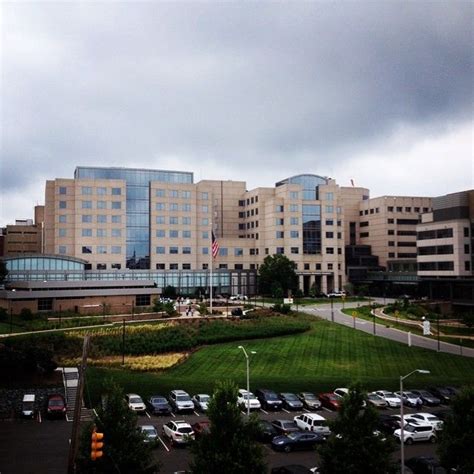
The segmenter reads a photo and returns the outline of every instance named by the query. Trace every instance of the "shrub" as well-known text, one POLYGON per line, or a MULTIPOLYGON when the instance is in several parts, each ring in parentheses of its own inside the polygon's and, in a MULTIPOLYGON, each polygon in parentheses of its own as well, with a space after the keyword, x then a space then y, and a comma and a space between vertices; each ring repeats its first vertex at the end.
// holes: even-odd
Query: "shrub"
POLYGON ((20 313, 20 318, 25 321, 31 321, 34 317, 33 313, 32 312, 29 308, 23 308, 20 313))
POLYGON ((5 321, 8 319, 8 313, 6 309, 4 308, 0 308, 0 322, 5 321))
POLYGON ((153 301, 153 312, 160 312, 164 311, 164 304, 157 298, 156 297, 153 301))

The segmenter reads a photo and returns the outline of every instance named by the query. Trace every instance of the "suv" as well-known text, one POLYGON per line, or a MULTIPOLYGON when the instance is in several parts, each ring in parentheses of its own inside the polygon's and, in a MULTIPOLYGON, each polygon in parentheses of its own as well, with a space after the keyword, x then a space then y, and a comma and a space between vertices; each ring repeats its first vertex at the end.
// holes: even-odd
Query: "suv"
POLYGON ((48 396, 47 407, 47 415, 51 417, 57 416, 60 417, 64 417, 66 413, 66 403, 64 397, 60 394, 54 394, 48 396))
POLYGON ((191 398, 189 394, 183 390, 172 390, 169 395, 169 401, 175 412, 179 413, 183 411, 194 411, 194 403, 191 398))
POLYGON ((129 408, 133 411, 141 413, 145 413, 146 407, 142 399, 139 395, 131 393, 125 395, 125 400, 129 408))
POLYGON ((267 389, 259 389, 254 393, 260 402, 263 408, 268 409, 274 410, 278 410, 282 408, 282 401, 274 391, 267 389))
POLYGON ((242 410, 249 408, 251 410, 255 409, 257 410, 261 408, 261 404, 259 400, 255 396, 252 392, 248 392, 247 390, 243 389, 238 389, 237 402, 239 406, 242 410))
POLYGON ((339 297, 345 297, 346 295, 345 291, 341 291, 335 290, 333 291, 328 293, 327 296, 328 298, 339 297))
POLYGON ((189 424, 183 420, 172 420, 167 423, 163 425, 163 435, 169 439, 174 444, 187 444, 191 440, 195 438, 194 432, 190 424, 189 424))
POLYGON ((308 413, 293 417, 294 420, 299 429, 307 431, 311 431, 322 435, 326 437, 331 434, 330 428, 328 427, 326 419, 318 414, 314 413, 308 413))
MULTIPOLYGON (((434 429, 430 424, 422 423, 409 423, 404 428, 404 442, 407 444, 411 444, 418 441, 428 441, 432 443, 436 443, 436 435, 434 429)), ((396 429, 393 434, 400 442, 401 438, 401 429, 396 429)))

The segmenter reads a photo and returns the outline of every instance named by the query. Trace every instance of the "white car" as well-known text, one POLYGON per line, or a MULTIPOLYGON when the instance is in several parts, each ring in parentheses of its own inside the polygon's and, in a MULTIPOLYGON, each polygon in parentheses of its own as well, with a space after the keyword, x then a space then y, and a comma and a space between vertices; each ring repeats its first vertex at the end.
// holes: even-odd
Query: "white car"
POLYGON ((409 391, 404 391, 402 396, 399 391, 394 393, 403 400, 404 405, 410 406, 411 407, 415 407, 415 408, 422 405, 422 400, 416 395, 409 391))
MULTIPOLYGON (((407 444, 412 444, 413 442, 424 441, 428 441, 432 443, 436 443, 436 435, 434 429, 431 425, 423 423, 410 424, 404 425, 404 442, 407 444)), ((394 436, 399 440, 401 440, 401 429, 394 430, 394 436)))
POLYGON ((374 392, 378 395, 384 400, 386 401, 389 407, 394 408, 399 408, 401 404, 401 399, 396 395, 392 392, 384 390, 381 390, 374 392))
POLYGON ((248 300, 248 297, 245 295, 236 294, 236 295, 231 296, 229 299, 233 301, 240 300, 244 301, 248 300))
POLYGON ((129 408, 134 411, 142 413, 145 412, 146 408, 145 404, 140 396, 136 394, 131 393, 125 395, 125 400, 129 408))
POLYGON ((192 397, 192 398, 194 405, 196 409, 203 412, 207 411, 209 402, 211 397, 207 394, 197 394, 192 397))
MULTIPOLYGON (((349 389, 347 388, 337 388, 332 392, 334 393, 342 398, 349 393, 349 389)), ((363 407, 366 407, 367 404, 365 400, 364 400, 362 404, 363 407)))
POLYGON ((163 435, 169 439, 173 444, 187 444, 191 440, 195 438, 195 435, 191 425, 183 420, 172 420, 167 423, 163 425, 163 435))
POLYGON ((410 415, 411 418, 416 420, 419 423, 425 423, 431 425, 437 431, 439 431, 443 429, 443 421, 434 415, 429 413, 424 413, 420 412, 415 414, 410 415))
POLYGON ((239 389, 238 392, 237 402, 241 409, 248 409, 249 406, 251 410, 257 410, 261 408, 260 402, 253 393, 248 391, 244 389, 239 389))
POLYGON ((314 413, 305 413, 294 417, 294 421, 299 429, 303 431, 311 431, 322 435, 326 437, 332 434, 325 418, 318 414, 314 413))
POLYGON ((329 298, 338 297, 345 297, 346 295, 345 291, 340 291, 336 290, 327 294, 328 299, 329 298))

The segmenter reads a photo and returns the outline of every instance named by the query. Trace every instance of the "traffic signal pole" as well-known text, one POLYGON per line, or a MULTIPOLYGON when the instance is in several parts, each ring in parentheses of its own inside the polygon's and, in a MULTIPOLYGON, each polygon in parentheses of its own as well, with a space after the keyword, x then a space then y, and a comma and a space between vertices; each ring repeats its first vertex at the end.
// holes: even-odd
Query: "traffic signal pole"
POLYGON ((70 446, 68 460, 68 474, 74 474, 76 470, 75 461, 78 449, 78 442, 80 423, 81 406, 83 397, 84 381, 84 376, 87 363, 87 355, 89 346, 90 336, 86 335, 84 338, 83 347, 82 360, 79 369, 79 375, 73 419, 70 446))

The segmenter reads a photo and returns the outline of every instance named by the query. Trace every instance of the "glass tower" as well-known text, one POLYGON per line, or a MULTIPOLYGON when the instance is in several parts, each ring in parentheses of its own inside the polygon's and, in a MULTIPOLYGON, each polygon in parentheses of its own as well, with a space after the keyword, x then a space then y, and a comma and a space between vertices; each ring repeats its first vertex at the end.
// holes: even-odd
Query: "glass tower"
POLYGON ((125 180, 126 186, 126 267, 132 269, 150 269, 150 224, 149 220, 150 212, 150 182, 155 181, 167 183, 193 183, 193 172, 187 172, 124 168, 77 167, 74 174, 75 179, 110 179, 125 180))

